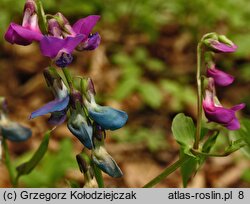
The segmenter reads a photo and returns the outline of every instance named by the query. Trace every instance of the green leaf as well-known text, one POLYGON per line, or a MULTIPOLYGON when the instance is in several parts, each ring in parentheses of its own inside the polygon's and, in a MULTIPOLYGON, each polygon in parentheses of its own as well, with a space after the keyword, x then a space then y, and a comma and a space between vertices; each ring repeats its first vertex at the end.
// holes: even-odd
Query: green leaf
MULTIPOLYGON (((197 158, 190 156, 189 155, 189 160, 184 163, 183 164, 180 169, 181 171, 182 179, 183 183, 183 187, 185 187, 186 189, 189 180, 190 180, 192 176, 197 170, 198 166, 198 162, 197 158)), ((183 149, 181 149, 180 153, 180 157, 183 157, 185 153, 183 149)))
MULTIPOLYGON (((74 151, 72 141, 70 138, 65 138, 58 143, 59 147, 57 151, 50 151, 48 150, 44 157, 37 166, 29 175, 21 177, 20 181, 25 187, 32 188, 44 187, 48 188, 62 186, 63 182, 67 187, 67 181, 65 180, 67 172, 72 171, 79 171, 77 163, 75 159, 74 151)), ((22 161, 26 161, 29 155, 23 155, 26 156, 20 160, 22 161)))
POLYGON ((209 153, 211 149, 214 145, 216 142, 217 138, 219 134, 219 131, 216 131, 215 134, 214 134, 208 138, 202 147, 202 152, 207 153, 209 153))
POLYGON ((52 130, 50 130, 46 132, 42 141, 39 147, 30 160, 20 165, 16 168, 18 173, 17 177, 28 174, 34 169, 44 156, 48 148, 49 141, 50 135, 52 130))
POLYGON ((172 125, 172 129, 173 135, 175 139, 184 149, 188 148, 188 149, 192 148, 192 146, 194 142, 195 132, 195 127, 192 118, 190 117, 185 116, 183 113, 178 113, 180 114, 176 115, 173 121, 172 125))
POLYGON ((147 82, 143 82, 145 83, 140 84, 139 89, 139 91, 145 102, 147 104, 153 108, 158 108, 161 104, 163 100, 163 97, 160 90, 155 84, 147 82))

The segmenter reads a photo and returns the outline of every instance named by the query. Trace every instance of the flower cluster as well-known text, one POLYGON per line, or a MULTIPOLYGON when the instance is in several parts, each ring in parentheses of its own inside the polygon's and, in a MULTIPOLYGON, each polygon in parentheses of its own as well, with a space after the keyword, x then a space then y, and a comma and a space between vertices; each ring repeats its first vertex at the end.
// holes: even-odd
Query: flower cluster
POLYGON ((234 80, 233 76, 217 68, 213 60, 214 53, 223 53, 232 52, 236 51, 237 47, 235 44, 223 35, 212 34, 206 37, 203 42, 207 47, 209 51, 206 52, 207 55, 210 56, 206 62, 207 66, 208 85, 205 90, 205 97, 203 101, 203 108, 206 116, 209 122, 215 122, 220 124, 230 130, 236 130, 240 128, 240 123, 236 117, 235 112, 244 108, 246 104, 239 104, 229 109, 222 106, 216 96, 215 86, 220 86, 222 87, 230 85, 234 80))
POLYGON ((54 100, 46 104, 31 114, 30 119, 50 113, 49 123, 53 125, 59 125, 67 120, 67 126, 70 131, 87 149, 91 150, 91 158, 94 164, 100 168, 104 172, 113 177, 122 177, 122 172, 114 160, 107 152, 104 146, 104 142, 106 135, 105 130, 115 130, 124 126, 127 121, 128 117, 126 112, 112 108, 108 106, 102 106, 96 103, 95 98, 95 90, 93 82, 90 78, 85 79, 81 77, 73 78, 66 67, 73 61, 72 51, 94 50, 100 43, 100 35, 97 33, 90 33, 101 16, 91 15, 85 18, 79 20, 71 26, 68 20, 60 12, 53 15, 43 15, 42 18, 45 22, 47 32, 44 35, 39 28, 39 21, 36 1, 32 0, 27 0, 24 9, 23 20, 22 25, 11 23, 5 35, 5 39, 12 44, 28 45, 35 41, 39 42, 41 53, 45 56, 50 58, 59 67, 64 69, 58 69, 51 67, 46 68, 43 73, 48 86, 51 90, 54 96, 54 100))
POLYGON ((25 127, 22 125, 9 119, 8 114, 8 110, 7 106, 6 99, 2 97, 0 97, 0 136, 4 137, 4 138, 14 142, 21 142, 26 140, 30 138, 32 134, 31 130, 29 128, 25 127))
POLYGON ((19 25, 15 23, 11 23, 8 28, 5 34, 5 40, 12 44, 16 44, 25 46, 29 45, 34 41, 39 42, 40 46, 41 53, 45 56, 50 58, 55 62, 57 66, 63 68, 69 65, 73 61, 72 53, 75 49, 79 51, 88 50, 93 50, 99 46, 100 42, 100 35, 97 33, 92 34, 91 32, 93 28, 97 22, 101 17, 97 15, 91 15, 86 17, 79 20, 71 26, 67 19, 60 13, 53 15, 45 15, 51 18, 46 22, 47 27, 47 31, 44 35, 39 27, 37 6, 35 0, 27 0, 24 9, 22 25, 19 25))

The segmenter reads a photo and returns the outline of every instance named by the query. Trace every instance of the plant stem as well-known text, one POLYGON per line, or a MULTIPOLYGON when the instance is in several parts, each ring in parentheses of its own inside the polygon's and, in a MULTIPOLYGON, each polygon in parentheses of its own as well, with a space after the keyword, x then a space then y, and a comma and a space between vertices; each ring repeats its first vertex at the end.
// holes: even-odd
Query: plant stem
POLYGON ((68 69, 66 68, 62 68, 63 73, 68 84, 68 87, 71 88, 72 88, 72 77, 68 69))
POLYGON ((5 138, 3 137, 2 141, 3 143, 3 147, 5 155, 5 164, 8 170, 11 183, 13 187, 16 187, 17 183, 16 182, 15 175, 15 171, 11 161, 10 156, 9 149, 5 138))
POLYGON ((44 11, 42 2, 41 0, 37 0, 37 2, 38 12, 42 20, 43 29, 47 34, 48 30, 47 23, 47 19, 44 11))
POLYGON ((144 184, 143 188, 148 188, 152 187, 164 179, 169 175, 179 168, 180 167, 186 162, 190 159, 190 157, 186 155, 185 155, 182 157, 174 163, 168 167, 160 174, 145 185, 144 184))
POLYGON ((102 173, 100 169, 92 162, 92 166, 94 171, 95 177, 98 184, 99 189, 100 188, 104 188, 104 183, 102 173))
POLYGON ((194 149, 198 149, 199 147, 200 135, 201 131, 202 113, 202 88, 201 71, 201 55, 202 51, 201 48, 202 44, 203 43, 199 42, 197 48, 197 71, 196 75, 197 85, 197 125, 196 130, 195 141, 193 147, 194 149))
POLYGON ((245 146, 245 144, 240 145, 238 148, 237 148, 230 151, 226 152, 222 154, 208 154, 210 153, 201 152, 197 150, 193 149, 191 149, 191 152, 195 155, 197 155, 209 157, 225 157, 233 153, 241 148, 245 146))

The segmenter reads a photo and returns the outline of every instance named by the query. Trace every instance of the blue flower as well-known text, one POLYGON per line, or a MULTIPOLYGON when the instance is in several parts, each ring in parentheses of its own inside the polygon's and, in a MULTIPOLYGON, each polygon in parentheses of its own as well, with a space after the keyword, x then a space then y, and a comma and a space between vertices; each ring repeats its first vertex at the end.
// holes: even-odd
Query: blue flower
POLYGON ((7 108, 6 101, 4 98, 0 98, 0 135, 7 139, 15 142, 19 142, 24 141, 31 137, 32 133, 30 129, 26 127, 25 127, 20 124, 16 122, 11 121, 7 116, 6 111, 7 113, 7 108))
POLYGON ((114 130, 118 129, 122 127, 126 124, 128 117, 127 113, 123 111, 115 109, 111 107, 107 106, 101 106, 96 104, 94 107, 89 107, 88 112, 89 110, 89 117, 92 119, 104 129, 109 130, 114 130))
POLYGON ((92 157, 93 161, 101 170, 109 175, 109 176, 113 177, 118 178, 123 176, 123 174, 121 170, 113 158, 108 154, 106 150, 103 146, 98 146, 100 147, 96 147, 93 151, 92 157))
POLYGON ((93 129, 91 124, 89 120, 84 115, 83 111, 72 110, 67 125, 72 134, 78 138, 83 145, 89 149, 92 149, 93 147, 93 143, 92 139, 93 133, 93 129))
POLYGON ((115 130, 120 128, 124 126, 128 120, 128 116, 126 112, 119 110, 113 108, 108 106, 101 106, 96 103, 94 98, 95 92, 94 85, 91 79, 88 79, 87 92, 87 100, 85 100, 85 104, 87 108, 89 113, 89 117, 93 120, 104 129, 107 130, 115 130))
POLYGON ((30 129, 21 125, 18 123, 10 121, 7 121, 9 122, 5 125, 4 126, 0 125, 1 132, 2 136, 11 141, 16 142, 20 142, 25 141, 31 137, 32 133, 30 129))
POLYGON ((50 113, 51 113, 51 117, 49 118, 48 122, 53 125, 58 125, 62 123, 66 120, 66 115, 70 99, 69 94, 67 88, 57 73, 56 75, 52 68, 48 69, 44 69, 44 75, 48 85, 51 88, 55 98, 54 100, 46 104, 39 109, 35 111, 30 115, 30 119, 36 118, 36 117, 50 113))

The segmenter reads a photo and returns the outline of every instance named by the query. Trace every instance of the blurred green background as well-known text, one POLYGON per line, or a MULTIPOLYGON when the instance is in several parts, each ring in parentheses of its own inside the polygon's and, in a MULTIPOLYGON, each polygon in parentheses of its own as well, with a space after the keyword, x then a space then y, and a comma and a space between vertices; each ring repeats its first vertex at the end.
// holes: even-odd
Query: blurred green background
MULTIPOLYGON (((92 52, 74 52, 75 59, 73 65, 69 67, 74 74, 92 77, 95 84, 99 103, 111 106, 125 110, 129 115, 129 120, 126 126, 120 130, 108 133, 107 148, 118 162, 125 174, 122 179, 115 179, 104 177, 108 187, 140 187, 160 172, 167 165, 178 157, 178 145, 173 139, 171 133, 171 121, 178 112, 182 112, 196 119, 196 91, 195 82, 196 60, 196 45, 200 38, 207 32, 215 32, 226 35, 239 47, 236 53, 216 56, 218 67, 228 72, 236 77, 235 84, 217 91, 222 104, 228 107, 241 102, 248 104, 242 112, 242 116, 249 118, 250 110, 250 97, 249 93, 250 83, 250 5, 248 0, 226 0, 222 1, 214 0, 194 0, 190 1, 180 0, 107 0, 103 1, 99 0, 86 1, 82 0, 43 0, 46 13, 62 12, 72 24, 78 19, 91 14, 101 15, 101 19, 94 30, 100 33, 102 39, 101 46, 92 52)), ((23 145, 19 144, 10 144, 13 151, 12 157, 19 163, 28 159, 39 143, 43 134, 49 128, 45 117, 31 121, 26 120, 30 113, 52 98, 46 86, 42 76, 42 69, 48 65, 49 60, 40 55, 38 47, 35 43, 28 47, 12 46, 4 41, 3 37, 0 40, 0 95, 6 96, 9 102, 10 110, 10 116, 32 127, 34 137, 23 145)), ((65 125, 58 128, 50 144, 50 150, 37 169, 29 175, 21 178, 22 185, 26 187, 68 187, 70 182, 82 183, 83 179, 77 168, 74 156, 81 150, 81 146, 75 138, 69 133, 65 125)), ((215 159, 210 159, 190 185, 190 187, 250 187, 250 170, 249 160, 240 153, 236 153, 229 158, 215 159), (225 167, 229 169, 229 173, 224 171, 225 167)), ((0 0, 0 36, 4 35, 9 22, 21 23, 23 7, 25 0, 0 0)), ((161 187, 181 187, 181 180, 178 171, 158 186, 161 187)), ((9 186, 6 176, 0 176, 0 186, 9 186)), ((219 143, 223 143, 225 137, 221 136, 219 143)), ((6 170, 1 163, 0 168, 7 174, 6 170)))

